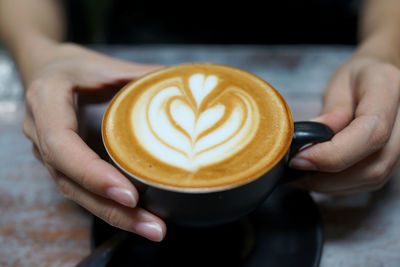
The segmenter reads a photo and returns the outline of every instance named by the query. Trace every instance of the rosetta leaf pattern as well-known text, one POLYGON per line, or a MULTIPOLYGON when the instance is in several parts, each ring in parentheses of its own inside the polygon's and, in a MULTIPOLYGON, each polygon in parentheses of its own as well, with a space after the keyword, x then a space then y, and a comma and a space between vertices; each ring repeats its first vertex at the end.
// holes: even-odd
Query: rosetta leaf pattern
POLYGON ((226 159, 237 153, 250 142, 258 128, 259 120, 256 102, 248 93, 240 88, 233 86, 223 88, 219 87, 219 81, 216 75, 206 75, 199 72, 190 76, 187 83, 182 82, 178 85, 174 84, 162 87, 155 86, 142 96, 144 104, 135 108, 132 122, 135 135, 143 146, 152 156, 165 163, 194 173, 200 168, 211 165, 226 159))

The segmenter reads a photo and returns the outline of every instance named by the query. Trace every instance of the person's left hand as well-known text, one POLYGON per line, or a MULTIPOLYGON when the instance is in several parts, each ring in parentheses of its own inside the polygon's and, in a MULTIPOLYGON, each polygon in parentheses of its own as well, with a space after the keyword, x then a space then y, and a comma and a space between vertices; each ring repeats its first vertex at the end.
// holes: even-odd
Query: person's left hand
POLYGON ((331 141, 311 146, 298 153, 289 163, 292 168, 317 171, 314 175, 295 182, 294 185, 314 191, 333 194, 348 194, 363 191, 377 190, 385 184, 399 165, 400 153, 400 123, 399 108, 400 86, 400 70, 392 64, 380 58, 361 55, 355 55, 336 70, 325 90, 322 114, 314 120, 327 124, 336 134, 331 141))

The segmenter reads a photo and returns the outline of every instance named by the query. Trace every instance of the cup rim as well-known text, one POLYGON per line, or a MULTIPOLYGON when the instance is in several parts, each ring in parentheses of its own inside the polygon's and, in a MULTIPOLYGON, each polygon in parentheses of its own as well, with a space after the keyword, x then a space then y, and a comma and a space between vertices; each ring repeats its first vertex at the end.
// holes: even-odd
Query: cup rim
POLYGON ((109 102, 102 118, 101 131, 102 142, 108 156, 114 165, 127 176, 149 186, 164 190, 182 193, 211 193, 229 190, 248 184, 258 179, 263 176, 271 170, 277 165, 278 165, 288 152, 293 139, 294 125, 293 118, 289 106, 283 97, 275 87, 260 77, 250 72, 240 68, 223 64, 204 62, 192 62, 188 63, 185 63, 170 65, 154 71, 152 71, 136 79, 129 82, 118 91, 109 102), (120 94, 134 83, 150 75, 152 75, 165 70, 165 69, 188 65, 212 65, 230 68, 242 71, 250 75, 260 81, 267 84, 277 95, 281 100, 285 107, 287 112, 290 128, 290 132, 289 136, 291 137, 289 141, 282 149, 281 154, 275 158, 275 161, 266 168, 259 171, 257 174, 250 177, 244 178, 238 181, 224 185, 207 187, 182 187, 164 184, 155 182, 141 178, 131 173, 121 166, 112 156, 107 147, 104 137, 104 121, 114 99, 116 99, 120 94))

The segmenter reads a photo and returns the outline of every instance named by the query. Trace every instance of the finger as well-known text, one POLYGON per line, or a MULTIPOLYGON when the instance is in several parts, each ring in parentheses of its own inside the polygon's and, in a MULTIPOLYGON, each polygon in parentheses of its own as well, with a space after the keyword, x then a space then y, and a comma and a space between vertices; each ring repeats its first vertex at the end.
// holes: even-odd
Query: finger
POLYGON ((97 90, 101 84, 112 88, 116 88, 115 85, 123 85, 132 80, 134 80, 144 75, 164 67, 163 65, 133 63, 101 55, 96 60, 97 64, 84 65, 84 71, 79 72, 75 72, 74 78, 75 78, 74 86, 78 88, 83 88, 86 90, 97 90))
POLYGON ((78 73, 78 77, 75 77, 75 90, 79 92, 80 101, 91 103, 105 102, 113 97, 115 93, 129 82, 149 73, 164 67, 161 65, 155 65, 131 63, 111 58, 110 58, 106 65, 101 67, 97 66, 90 73, 86 68, 85 72, 78 73), (94 90, 96 94, 92 94, 94 90))
POLYGON ((64 47, 63 55, 71 57, 69 58, 80 60, 82 55, 87 59, 78 67, 75 60, 70 60, 71 66, 70 66, 73 71, 75 78, 79 78, 79 83, 77 80, 74 85, 84 86, 84 84, 88 87, 95 88, 96 86, 93 87, 93 82, 97 82, 102 80, 106 82, 106 83, 113 79, 119 79, 128 81, 139 77, 149 72, 154 71, 165 66, 154 64, 143 64, 130 62, 106 55, 97 51, 74 45, 68 45, 64 47), (81 72, 76 70, 80 67, 81 72), (78 59, 76 55, 81 55, 78 59))
POLYGON ((32 141, 35 145, 39 144, 33 117, 31 113, 27 107, 27 111, 26 109, 23 125, 23 132, 26 137, 32 141))
POLYGON ((357 186, 353 188, 340 189, 334 190, 325 190, 323 189, 319 190, 309 189, 310 186, 306 183, 297 183, 293 185, 293 186, 300 189, 311 191, 313 191, 317 193, 333 195, 334 196, 342 196, 354 194, 358 193, 375 191, 382 188, 384 184, 380 185, 371 185, 357 186))
POLYGON ((120 80, 129 79, 136 79, 151 72, 153 72, 160 69, 165 67, 164 65, 154 64, 146 64, 134 63, 120 60, 116 60, 118 61, 118 67, 114 69, 113 70, 113 71, 109 73, 115 77, 119 77, 120 80))
POLYGON ((77 128, 77 123, 74 108, 73 94, 68 89, 68 84, 62 85, 60 80, 55 84, 47 83, 47 87, 38 92, 41 105, 37 105, 33 113, 36 121, 39 142, 39 146, 43 160, 51 166, 57 169, 88 190, 92 192, 108 198, 129 207, 135 207, 138 199, 138 193, 130 181, 111 165, 103 160, 85 144, 76 132, 77 128))
POLYGON ((331 141, 319 144, 311 147, 299 153, 291 163, 291 167, 302 169, 306 168, 316 170, 332 172, 342 171, 381 148, 386 143, 390 136, 397 112, 399 93, 399 78, 393 74, 380 74, 367 72, 361 76, 357 86, 356 100, 359 101, 357 106, 355 119, 345 128, 336 134, 331 141))
MULTIPOLYGON (((346 66, 343 66, 335 71, 328 83, 324 92, 322 112, 320 116, 310 120, 326 124, 336 133, 340 131, 350 123, 353 117, 355 107, 351 87, 351 78, 346 66)), ((307 170, 317 170, 317 166, 305 157, 301 157, 302 153, 297 153, 297 155, 288 163, 291 168, 307 170)))
POLYGON ((355 107, 351 87, 351 78, 346 68, 341 68, 336 71, 332 76, 324 92, 323 102, 323 106, 321 114, 316 120, 322 122, 326 124, 336 133, 340 131, 350 123, 353 117, 355 107))
POLYGON ((164 65, 156 64, 145 64, 141 63, 131 62, 113 57, 91 50, 87 49, 86 51, 91 55, 89 56, 95 60, 92 61, 98 62, 104 66, 108 65, 108 67, 112 66, 113 68, 104 69, 108 73, 114 73, 123 77, 124 73, 128 75, 132 75, 132 73, 137 73, 138 76, 136 78, 141 76, 149 72, 154 71, 160 68, 165 67, 164 65))
POLYGON ((23 125, 23 131, 25 135, 28 139, 32 141, 32 152, 36 159, 43 163, 44 163, 39 150, 37 146, 39 143, 36 131, 32 114, 29 109, 29 107, 26 107, 25 115, 23 125))
POLYGON ((80 186, 69 179, 64 175, 50 168, 50 172, 55 179, 58 187, 65 197, 72 200, 103 220, 112 225, 121 229, 138 234, 153 241, 160 241, 164 238, 166 231, 166 225, 162 220, 143 209, 139 207, 133 209, 122 206, 114 202, 94 194, 84 189, 80 186))
POLYGON ((319 173, 311 176, 302 181, 300 181, 295 185, 317 192, 335 194, 346 194, 380 189, 389 179, 399 166, 400 144, 400 112, 398 112, 391 137, 387 144, 380 151, 376 152, 353 166, 339 173, 319 173))
POLYGON ((45 163, 44 162, 41 155, 39 150, 36 145, 33 144, 32 147, 32 151, 36 159, 40 161, 41 163, 45 163))
POLYGON ((365 160, 361 163, 344 171, 337 173, 317 173, 298 181, 294 184, 299 187, 316 192, 336 195, 354 193, 358 192, 376 190, 380 188, 384 183, 383 179, 381 175, 384 175, 383 171, 374 165, 372 165, 374 160, 365 160))
POLYGON ((26 109, 26 113, 23 124, 23 131, 26 137, 32 141, 32 152, 36 159, 37 159, 43 163, 43 159, 42 158, 39 150, 37 146, 39 143, 34 124, 32 115, 30 111, 26 109))

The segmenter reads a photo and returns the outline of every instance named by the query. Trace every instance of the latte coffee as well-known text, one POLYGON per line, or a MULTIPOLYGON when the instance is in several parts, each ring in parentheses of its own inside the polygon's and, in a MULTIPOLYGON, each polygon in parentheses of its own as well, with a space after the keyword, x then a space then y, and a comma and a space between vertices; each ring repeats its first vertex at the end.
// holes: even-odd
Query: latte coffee
POLYGON ((222 65, 204 63, 179 65, 158 70, 126 85, 113 99, 107 109, 103 119, 103 140, 108 153, 114 162, 127 173, 147 183, 172 188, 193 189, 222 188, 231 187, 247 183, 259 177, 268 171, 283 158, 291 143, 293 132, 293 123, 290 111, 284 100, 274 88, 259 77, 240 69, 222 65))

